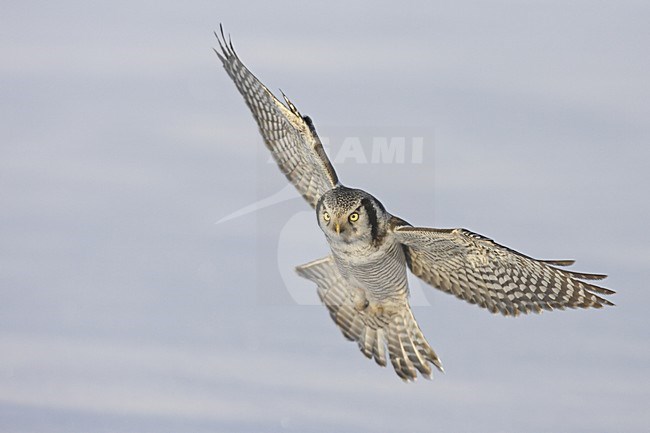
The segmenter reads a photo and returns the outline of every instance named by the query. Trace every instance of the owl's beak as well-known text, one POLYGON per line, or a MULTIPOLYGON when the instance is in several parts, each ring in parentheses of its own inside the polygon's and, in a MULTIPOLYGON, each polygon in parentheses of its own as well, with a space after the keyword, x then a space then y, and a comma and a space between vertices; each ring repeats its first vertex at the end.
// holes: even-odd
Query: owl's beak
POLYGON ((337 234, 340 234, 340 225, 337 221, 337 223, 335 223, 335 230, 337 234))

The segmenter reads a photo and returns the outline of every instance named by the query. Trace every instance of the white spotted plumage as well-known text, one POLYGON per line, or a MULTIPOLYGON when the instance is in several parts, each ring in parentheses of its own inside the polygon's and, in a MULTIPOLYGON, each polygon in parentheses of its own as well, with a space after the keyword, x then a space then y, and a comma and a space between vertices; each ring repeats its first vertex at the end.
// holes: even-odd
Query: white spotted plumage
POLYGON ((217 55, 250 109, 266 144, 283 173, 315 210, 319 226, 323 231, 331 249, 331 255, 298 267, 296 272, 316 283, 319 297, 346 338, 356 342, 364 355, 385 367, 388 358, 399 377, 406 381, 413 380, 420 374, 428 379, 432 374, 432 366, 442 370, 442 365, 420 330, 409 306, 406 269, 433 286, 492 312, 510 315, 556 309, 600 307, 613 304, 602 296, 615 293, 586 281, 602 279, 604 275, 572 272, 562 268, 574 263, 568 260, 537 260, 500 245, 488 238, 464 229, 439 229, 414 227, 389 213, 379 201, 365 191, 345 187, 339 181, 310 119, 302 116, 284 94, 285 107, 241 62, 221 29, 217 55))

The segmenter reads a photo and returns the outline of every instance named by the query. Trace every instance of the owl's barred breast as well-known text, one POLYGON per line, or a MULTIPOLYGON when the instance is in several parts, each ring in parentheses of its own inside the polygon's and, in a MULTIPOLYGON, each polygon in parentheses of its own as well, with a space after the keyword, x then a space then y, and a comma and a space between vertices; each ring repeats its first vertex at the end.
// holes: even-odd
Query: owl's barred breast
POLYGON ((393 237, 391 233, 387 233, 379 244, 375 245, 370 243, 361 245, 356 244, 348 244, 331 240, 330 247, 337 266, 342 276, 354 287, 364 290, 368 299, 378 302, 395 301, 404 301, 408 295, 408 286, 406 270, 406 262, 402 246, 393 237))

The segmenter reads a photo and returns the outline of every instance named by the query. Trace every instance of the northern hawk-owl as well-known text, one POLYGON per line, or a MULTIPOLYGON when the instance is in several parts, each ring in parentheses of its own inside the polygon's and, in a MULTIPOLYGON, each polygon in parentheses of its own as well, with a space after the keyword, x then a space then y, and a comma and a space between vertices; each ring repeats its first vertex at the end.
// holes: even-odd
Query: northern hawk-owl
POLYGON ((574 272, 561 268, 573 264, 571 260, 540 260, 534 259, 465 229, 443 229, 415 227, 388 212, 380 201, 365 191, 349 188, 341 184, 309 117, 303 116, 284 94, 282 103, 243 65, 221 28, 220 34, 215 33, 221 49, 215 51, 252 113, 266 145, 283 173, 315 210, 318 223, 331 249, 329 256, 297 267, 298 274, 316 283, 319 297, 346 338, 357 343, 362 353, 384 367, 389 359, 398 376, 406 381, 416 380, 418 373, 430 379, 433 365, 442 371, 442 364, 422 333, 411 311, 406 269, 434 287, 496 313, 515 316, 519 314, 553 309, 601 307, 614 304, 599 295, 612 295, 614 291, 584 281, 603 279, 606 275, 574 272))

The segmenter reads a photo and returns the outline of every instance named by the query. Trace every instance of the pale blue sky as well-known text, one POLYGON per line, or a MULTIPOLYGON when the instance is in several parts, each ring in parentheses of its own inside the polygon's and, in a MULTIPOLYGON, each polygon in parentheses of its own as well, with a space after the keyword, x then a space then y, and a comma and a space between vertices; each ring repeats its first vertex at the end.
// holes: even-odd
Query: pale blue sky
POLYGON ((0 21, 0 280, 0 430, 4 432, 257 432, 261 431, 642 432, 650 425, 650 320, 647 313, 650 254, 650 145, 650 6, 643 2, 539 1, 414 2, 398 7, 392 2, 306 4, 295 2, 14 2, 4 5, 0 21), (287 183, 267 155, 250 114, 211 50, 219 23, 223 22, 244 62, 273 90, 281 88, 334 144, 348 136, 370 144, 372 137, 424 137, 422 163, 360 164, 349 158, 336 165, 342 181, 379 196, 391 212, 419 225, 468 228, 535 257, 577 260, 577 270, 610 274, 604 285, 617 290, 616 307, 598 311, 566 311, 513 319, 498 317, 423 285, 417 287, 416 318, 448 371, 433 380, 404 385, 389 369, 378 368, 340 335, 323 307, 314 304, 316 288, 292 274, 292 267, 324 255, 328 249, 305 203, 296 199, 218 225, 216 220, 281 190, 287 183))

